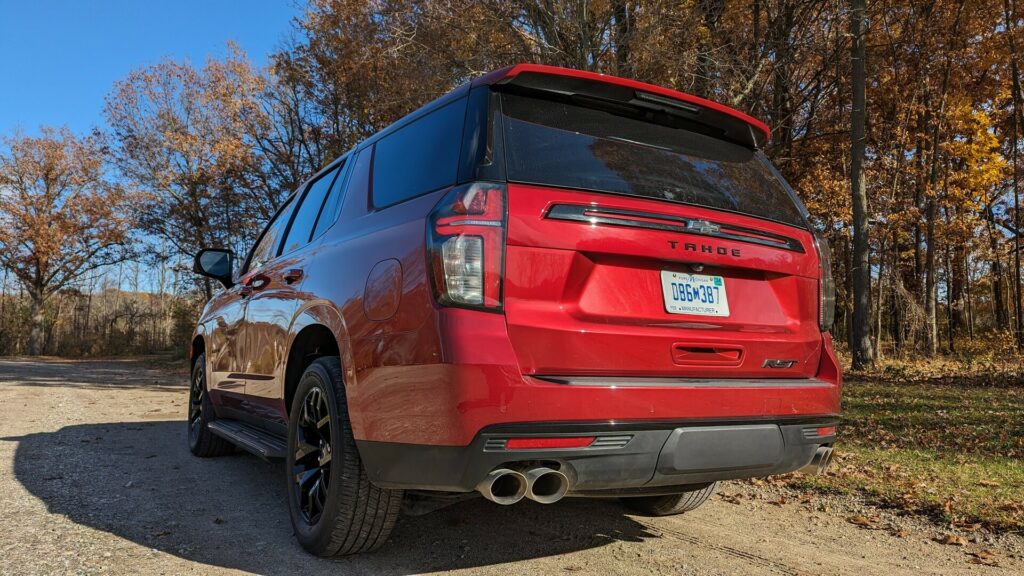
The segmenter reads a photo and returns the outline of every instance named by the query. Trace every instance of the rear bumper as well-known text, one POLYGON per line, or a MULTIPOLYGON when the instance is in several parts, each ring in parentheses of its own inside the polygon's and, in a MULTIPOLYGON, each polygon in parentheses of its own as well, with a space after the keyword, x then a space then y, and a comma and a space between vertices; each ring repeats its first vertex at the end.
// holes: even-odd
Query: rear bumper
MULTIPOLYGON (((840 413, 841 377, 828 334, 824 334, 818 371, 814 378, 738 379, 655 378, 639 374, 623 375, 619 378, 523 374, 513 352, 502 315, 444 308, 440 330, 445 344, 443 359, 433 364, 380 366, 356 372, 359 378, 347 381, 346 392, 355 439, 365 443, 466 447, 491 428, 528 422, 779 422, 794 418, 810 418, 840 413)), ((420 337, 414 331, 407 338, 420 337)))
POLYGON ((364 441, 356 441, 370 480, 380 487, 469 493, 492 470, 499 467, 541 462, 557 467, 571 478, 570 494, 580 496, 605 496, 658 493, 659 489, 724 480, 766 476, 794 471, 808 464, 819 447, 835 443, 834 431, 821 436, 819 428, 835 426, 839 418, 829 415, 813 418, 738 421, 568 422, 496 425, 483 429, 468 446, 443 446, 364 441), (505 445, 511 437, 594 436, 596 441, 585 448, 530 450, 508 450, 505 445))

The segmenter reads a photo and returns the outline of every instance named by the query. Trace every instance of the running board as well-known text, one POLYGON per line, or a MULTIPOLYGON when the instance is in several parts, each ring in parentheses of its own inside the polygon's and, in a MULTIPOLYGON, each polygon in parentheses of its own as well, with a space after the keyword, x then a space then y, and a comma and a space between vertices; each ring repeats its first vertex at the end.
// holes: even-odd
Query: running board
POLYGON ((208 427, 211 432, 231 442, 237 446, 266 460, 285 458, 287 453, 287 441, 281 437, 256 427, 237 420, 230 420, 218 419, 209 423, 208 427))

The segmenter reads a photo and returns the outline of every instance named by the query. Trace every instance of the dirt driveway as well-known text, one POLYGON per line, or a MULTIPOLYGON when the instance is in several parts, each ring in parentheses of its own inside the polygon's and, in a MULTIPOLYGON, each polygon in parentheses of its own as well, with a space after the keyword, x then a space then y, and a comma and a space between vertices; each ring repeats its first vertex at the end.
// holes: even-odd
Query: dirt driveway
POLYGON ((566 500, 548 507, 529 502, 505 508, 480 500, 468 501, 426 516, 403 518, 389 543, 379 552, 362 557, 322 560, 304 554, 293 539, 286 512, 281 468, 245 454, 210 460, 193 459, 185 447, 186 375, 155 369, 139 362, 0 361, 0 574, 211 574, 234 573, 291 574, 403 574, 448 571, 488 574, 875 574, 1024 574, 1024 543, 1020 537, 974 536, 964 547, 935 542, 950 532, 920 520, 869 508, 849 499, 802 495, 762 483, 730 483, 704 508, 683 516, 656 519, 630 515, 614 501, 566 500), (847 521, 857 515, 880 516, 881 530, 866 530, 847 521))

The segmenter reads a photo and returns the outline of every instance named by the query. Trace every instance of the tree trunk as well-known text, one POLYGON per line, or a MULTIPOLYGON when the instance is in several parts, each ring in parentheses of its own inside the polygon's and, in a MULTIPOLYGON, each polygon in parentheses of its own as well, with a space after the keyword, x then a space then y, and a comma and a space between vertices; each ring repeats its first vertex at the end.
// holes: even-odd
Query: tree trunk
POLYGON ((695 91, 697 95, 706 98, 712 97, 714 72, 715 68, 714 53, 718 40, 718 24, 724 12, 725 6, 724 0, 700 0, 699 4, 704 32, 700 42, 697 58, 697 76, 695 84, 695 91))
POLYGON ((630 61, 630 43, 633 33, 633 19, 632 10, 627 1, 623 0, 618 0, 613 4, 614 10, 615 32, 615 58, 617 75, 631 78, 630 61))
POLYGON ((1004 0, 1004 22, 1006 26, 1012 78, 1012 95, 1013 119, 1011 124, 1013 185, 1014 194, 1013 198, 1014 212, 1013 220, 1015 232, 1014 237, 1014 288, 1013 292, 1014 300, 1013 305, 1015 316, 1016 341, 1019 350, 1024 350, 1024 328, 1022 324, 1021 281, 1021 268, 1020 255, 1021 251, 1020 236, 1021 224, 1020 215, 1019 168, 1019 154, 1018 149, 1019 131, 1022 127, 1021 122, 1024 117, 1024 110, 1021 109, 1022 99, 1015 39, 1014 40, 1016 18, 1015 7, 1011 0, 1004 0))
POLYGON ((29 293, 31 303, 30 308, 30 331, 28 341, 28 355, 33 356, 42 354, 45 340, 44 319, 44 298, 41 290, 32 289, 29 293))
POLYGON ((999 252, 999 245, 997 233, 995 227, 992 223, 992 212, 991 207, 988 207, 989 222, 988 227, 990 247, 993 257, 991 264, 992 288, 992 294, 994 313, 997 328, 1001 330, 1006 330, 1009 325, 1009 321, 1007 311, 1004 304, 1003 283, 1003 268, 1001 258, 999 252))
MULTIPOLYGON (((938 350, 937 309, 936 255, 938 248, 936 244, 935 228, 938 215, 937 206, 939 167, 939 148, 940 126, 943 120, 948 95, 952 62, 948 54, 944 66, 938 110, 933 116, 931 128, 931 141, 929 185, 930 194, 927 203, 927 223, 926 240, 927 248, 925 278, 925 312, 927 353, 934 356, 938 350)), ((955 37, 965 2, 960 3, 956 20, 950 34, 951 39, 955 37)))
POLYGON ((853 317, 851 350, 853 358, 853 369, 860 370, 871 367, 875 361, 870 336, 870 309, 871 303, 868 228, 868 207, 866 191, 864 166, 866 139, 866 86, 865 45, 866 11, 865 0, 851 0, 851 46, 853 101, 851 116, 851 187, 853 210, 853 253, 851 270, 853 287, 853 317))

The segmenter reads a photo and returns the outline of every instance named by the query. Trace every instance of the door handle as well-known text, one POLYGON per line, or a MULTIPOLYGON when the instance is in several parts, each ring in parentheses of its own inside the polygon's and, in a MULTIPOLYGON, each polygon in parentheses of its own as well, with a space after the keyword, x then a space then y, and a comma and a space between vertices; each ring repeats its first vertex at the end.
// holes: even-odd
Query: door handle
POLYGON ((262 274, 257 274, 246 279, 243 284, 240 290, 240 294, 243 299, 255 292, 261 290, 267 286, 270 281, 266 275, 262 274))
POLYGON ((304 272, 300 269, 289 269, 284 273, 283 278, 286 284, 292 284, 300 280, 303 276, 304 272))

